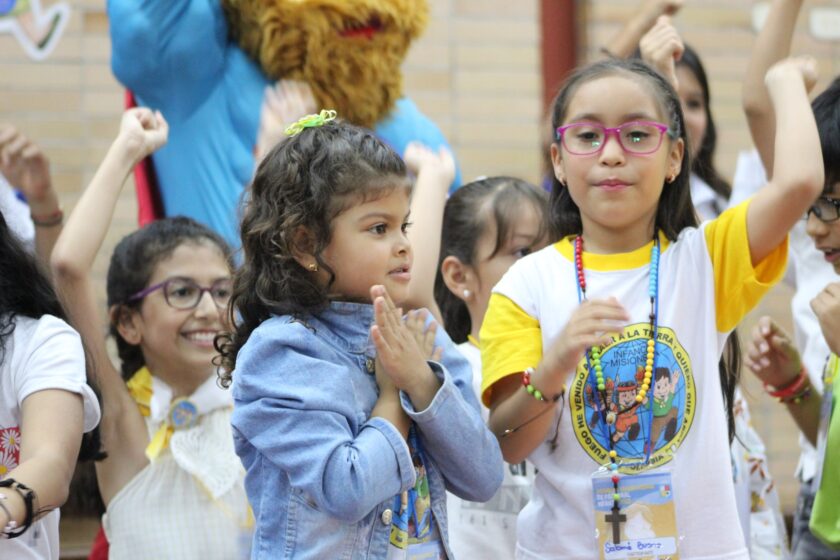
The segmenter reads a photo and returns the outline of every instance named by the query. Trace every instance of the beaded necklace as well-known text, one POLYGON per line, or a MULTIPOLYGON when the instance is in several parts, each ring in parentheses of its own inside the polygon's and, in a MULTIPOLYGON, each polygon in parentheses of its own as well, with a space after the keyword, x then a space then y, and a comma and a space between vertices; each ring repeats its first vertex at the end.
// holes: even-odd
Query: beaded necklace
MULTIPOLYGON (((659 236, 655 235, 651 253, 648 292, 651 306, 649 315, 650 337, 647 341, 645 370, 642 385, 635 398, 635 402, 615 412, 610 409, 610 403, 601 363, 601 349, 596 346, 590 348, 586 355, 590 381, 594 386, 593 394, 596 395, 596 403, 602 426, 606 428, 606 437, 609 447, 609 468, 612 472, 612 481, 614 489, 612 515, 615 520, 619 519, 621 493, 619 493, 618 456, 614 448, 613 431, 617 417, 639 407, 647 395, 656 366, 655 348, 658 323, 658 283, 660 248, 659 236), (594 373, 594 382, 591 381, 594 373)), ((574 255, 579 302, 586 301, 586 281, 582 259, 583 249, 583 238, 577 235, 574 242, 574 255)), ((652 445, 650 438, 651 423, 649 420, 644 463, 649 461, 652 445)))

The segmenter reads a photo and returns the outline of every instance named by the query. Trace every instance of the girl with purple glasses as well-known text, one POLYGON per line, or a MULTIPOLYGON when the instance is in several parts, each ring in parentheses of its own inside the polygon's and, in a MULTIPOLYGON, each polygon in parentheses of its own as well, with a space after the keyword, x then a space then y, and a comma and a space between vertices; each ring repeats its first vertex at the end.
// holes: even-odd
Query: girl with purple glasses
POLYGON ((737 515, 727 434, 727 417, 718 365, 728 333, 784 273, 787 233, 821 189, 820 147, 806 92, 813 81, 813 65, 800 61, 784 61, 769 71, 766 78, 778 115, 776 142, 790 157, 778 161, 772 181, 754 198, 699 226, 690 196, 686 125, 678 96, 667 80, 643 62, 612 59, 584 67, 570 77, 555 101, 553 115, 551 219, 561 241, 517 261, 494 288, 480 333, 483 372, 482 397, 490 409, 489 426, 499 439, 505 460, 511 463, 529 459, 537 470, 533 496, 518 518, 516 555, 521 559, 659 557, 748 559, 749 555, 737 515))
POLYGON ((244 489, 244 471, 234 451, 230 419, 232 404, 230 394, 216 385, 214 337, 226 326, 226 308, 230 295, 232 261, 231 250, 217 234, 191 219, 180 217, 156 221, 122 238, 112 253, 107 278, 108 325, 121 363, 119 370, 112 364, 99 318, 101 314, 91 271, 109 228, 123 184, 136 163, 165 144, 169 127, 161 114, 140 107, 124 113, 118 135, 92 181, 74 209, 53 251, 52 268, 62 299, 86 341, 103 393, 102 436, 108 458, 97 464, 97 480, 106 511, 102 522, 110 547, 110 558, 247 558, 253 522, 244 489))

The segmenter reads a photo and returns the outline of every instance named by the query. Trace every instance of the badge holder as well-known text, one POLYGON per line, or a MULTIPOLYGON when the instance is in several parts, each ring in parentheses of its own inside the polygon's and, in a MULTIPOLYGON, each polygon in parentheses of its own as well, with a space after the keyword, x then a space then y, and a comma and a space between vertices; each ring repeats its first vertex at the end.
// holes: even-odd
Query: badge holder
POLYGON ((600 560, 640 559, 679 560, 679 540, 677 529, 671 474, 667 470, 649 473, 625 475, 607 465, 601 468, 592 475, 593 498, 595 515, 595 534, 600 560))

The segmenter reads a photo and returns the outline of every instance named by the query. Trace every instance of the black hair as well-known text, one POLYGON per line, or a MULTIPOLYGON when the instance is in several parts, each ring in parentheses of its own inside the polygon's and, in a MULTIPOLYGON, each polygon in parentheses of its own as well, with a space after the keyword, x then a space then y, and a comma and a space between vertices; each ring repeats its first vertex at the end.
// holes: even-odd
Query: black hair
POLYGON ((476 248, 478 241, 492 223, 496 224, 496 239, 494 249, 489 258, 493 258, 504 247, 513 231, 515 215, 523 203, 530 203, 538 213, 540 221, 537 239, 542 239, 549 234, 548 215, 548 196, 545 191, 523 180, 510 177, 491 177, 477 180, 461 187, 448 199, 444 211, 438 268, 434 286, 434 297, 440 309, 446 331, 456 343, 465 342, 472 327, 470 316, 464 301, 451 292, 444 282, 440 266, 446 257, 455 256, 465 265, 476 265, 476 248))
POLYGON ((145 365, 145 359, 139 346, 130 344, 121 337, 117 329, 118 313, 122 308, 137 309, 143 301, 128 301, 131 296, 147 287, 157 265, 170 256, 180 246, 185 243, 202 244, 208 243, 219 249, 231 270, 233 269, 233 258, 231 249, 219 235, 205 226, 190 218, 179 216, 155 221, 124 237, 116 246, 111 258, 107 275, 107 303, 111 311, 110 333, 115 338, 119 357, 121 362, 120 367, 123 379, 127 381, 138 369, 145 365))
POLYGON ((817 126, 822 152, 825 177, 824 193, 830 193, 835 184, 840 183, 840 77, 838 75, 824 91, 813 100, 812 106, 817 126))
MULTIPOLYGON (((556 98, 552 113, 552 126, 555 130, 563 124, 570 102, 581 85, 592 80, 608 76, 630 76, 648 85, 660 105, 662 113, 674 135, 687 145, 687 137, 679 98, 671 85, 655 70, 643 62, 632 59, 609 58, 580 68, 569 77, 556 98)), ((674 241, 684 228, 698 226, 697 220, 690 196, 690 155, 685 151, 679 173, 671 183, 664 188, 661 194, 655 219, 655 230, 661 230, 669 240, 674 241)), ((553 175, 551 198, 551 214, 552 226, 561 238, 582 233, 580 210, 571 197, 568 189, 553 175)))
MULTIPOLYGON (((10 229, 1 211, 0 213, 0 303, 0 364, 5 358, 6 344, 15 331, 17 317, 26 317, 38 320, 47 314, 56 317, 73 326, 46 272, 38 260, 26 250, 21 242, 10 229)), ((99 427, 83 435, 79 456, 79 460, 100 460, 106 457, 102 449, 99 427)), ((83 343, 87 384, 94 390, 97 398, 101 401, 91 360, 83 343)))
POLYGON ((262 161, 248 190, 240 228, 243 252, 243 264, 235 274, 232 297, 229 311, 233 332, 220 335, 215 344, 221 355, 221 384, 229 385, 239 349, 245 344, 253 330, 272 315, 307 315, 317 313, 327 306, 329 289, 335 279, 334 273, 323 260, 322 254, 332 239, 332 220, 352 205, 380 198, 396 188, 411 189, 405 164, 397 153, 368 130, 335 119, 319 127, 307 128, 276 145, 262 161), (296 261, 295 255, 301 251, 313 255, 319 267, 328 273, 330 278, 326 286, 320 285, 315 276, 296 261))
MULTIPOLYGON (((676 65, 686 67, 695 76, 701 88, 703 96, 703 107, 706 117, 706 130, 696 154, 692 162, 692 172, 705 182, 719 195, 728 200, 731 196, 732 188, 716 169, 714 165, 714 158, 717 141, 717 132, 710 104, 710 89, 706 72, 698 54, 689 45, 685 45, 684 53, 676 65)), ((723 210, 718 208, 718 213, 723 210)))

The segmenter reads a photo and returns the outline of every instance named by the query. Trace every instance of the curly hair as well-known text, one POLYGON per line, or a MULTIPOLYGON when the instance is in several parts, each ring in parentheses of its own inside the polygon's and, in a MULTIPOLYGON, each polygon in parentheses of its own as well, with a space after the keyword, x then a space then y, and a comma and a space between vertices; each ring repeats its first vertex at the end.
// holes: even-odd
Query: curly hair
POLYGON ((131 296, 147 287, 158 263, 172 255, 176 248, 185 243, 208 243, 218 247, 232 271, 233 267, 233 258, 231 249, 219 235, 203 225, 190 218, 180 216, 155 221, 124 237, 115 248, 110 261, 107 276, 107 303, 111 312, 110 333, 115 339, 119 358, 122 378, 126 381, 140 368, 146 363, 140 346, 130 344, 121 337, 116 327, 116 319, 121 308, 138 308, 142 301, 128 302, 131 296))
POLYGON ((329 289, 336 277, 321 256, 331 240, 333 219, 351 206, 379 198, 398 188, 410 188, 405 165, 400 156, 368 130, 340 121, 333 121, 319 127, 308 128, 275 146, 260 164, 245 197, 245 206, 240 228, 244 263, 234 276, 233 292, 229 310, 233 332, 220 334, 215 345, 221 356, 220 382, 226 387, 230 384, 238 352, 261 322, 273 315, 304 315, 316 313, 327 306, 329 289), (319 266, 331 276, 326 286, 322 285, 294 259, 300 251, 313 254, 319 266), (299 232, 306 232, 307 247, 300 247, 299 232))

